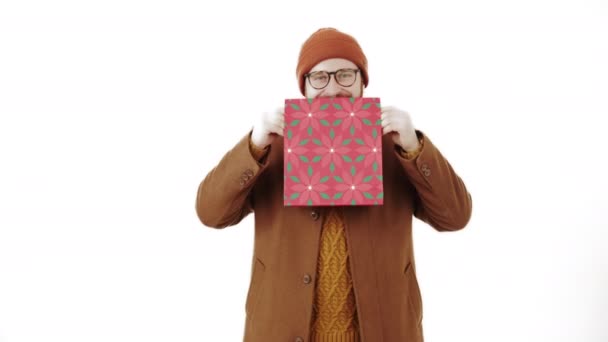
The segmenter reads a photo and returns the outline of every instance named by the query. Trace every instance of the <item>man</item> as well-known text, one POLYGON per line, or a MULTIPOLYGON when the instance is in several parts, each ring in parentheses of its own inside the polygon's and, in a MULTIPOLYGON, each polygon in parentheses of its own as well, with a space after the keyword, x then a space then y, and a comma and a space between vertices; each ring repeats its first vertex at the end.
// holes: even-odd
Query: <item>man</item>
MULTIPOLYGON (((263 114, 253 127, 222 159, 200 184, 196 204, 197 215, 205 226, 220 228, 235 225, 251 212, 255 213, 255 236, 251 280, 246 302, 245 342, 273 341, 357 341, 372 342, 423 341, 421 296, 416 277, 412 240, 412 218, 416 217, 439 231, 452 231, 464 228, 470 219, 472 207, 471 198, 463 182, 427 136, 414 128, 409 113, 385 106, 382 110, 384 204, 379 206, 317 207, 284 207, 283 202, 283 142, 281 138, 284 126, 283 110, 263 114)), ((304 97, 361 97, 369 81, 366 56, 353 36, 326 27, 314 33, 302 45, 296 71, 300 89, 304 97)))

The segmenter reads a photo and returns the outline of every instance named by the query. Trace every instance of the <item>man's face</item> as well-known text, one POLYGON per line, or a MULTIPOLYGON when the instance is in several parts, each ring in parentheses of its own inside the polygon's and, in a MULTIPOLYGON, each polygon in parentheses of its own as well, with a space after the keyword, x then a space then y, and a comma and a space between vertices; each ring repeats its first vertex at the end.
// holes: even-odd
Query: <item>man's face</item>
MULTIPOLYGON (((329 83, 323 89, 316 89, 311 85, 312 77, 316 77, 316 83, 325 84, 322 81, 323 74, 320 79, 317 74, 310 76, 305 79, 305 94, 307 98, 326 97, 361 97, 363 92, 362 76, 360 71, 354 74, 354 83, 348 86, 343 85, 352 83, 352 73, 348 71, 335 74, 329 76, 329 83), (336 76, 340 80, 340 84, 336 80, 336 76)), ((340 58, 331 58, 323 61, 314 66, 308 74, 312 74, 319 71, 334 72, 346 69, 358 69, 355 64, 348 60, 340 58)))

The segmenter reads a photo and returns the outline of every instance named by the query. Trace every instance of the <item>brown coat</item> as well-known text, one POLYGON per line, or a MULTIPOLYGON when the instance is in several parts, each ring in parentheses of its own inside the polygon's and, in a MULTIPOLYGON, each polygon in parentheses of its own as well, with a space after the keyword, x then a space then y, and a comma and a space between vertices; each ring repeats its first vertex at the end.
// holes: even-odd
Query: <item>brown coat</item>
MULTIPOLYGON (((361 332, 361 342, 423 342, 422 325, 422 303, 416 275, 412 241, 412 220, 414 216, 440 231, 451 231, 464 228, 470 219, 472 207, 471 197, 462 181, 428 137, 418 132, 424 139, 423 149, 414 160, 406 160, 395 150, 393 140, 386 134, 383 139, 384 206, 343 207, 351 268, 361 332)), ((203 224, 210 227, 222 228, 237 224, 251 212, 255 212, 255 237, 252 264, 251 280, 246 302, 245 342, 308 342, 311 317, 321 224, 327 208, 283 206, 283 142, 279 138, 272 144, 267 159, 261 164, 252 157, 249 147, 249 133, 229 151, 201 183, 197 193, 196 211, 203 224)))

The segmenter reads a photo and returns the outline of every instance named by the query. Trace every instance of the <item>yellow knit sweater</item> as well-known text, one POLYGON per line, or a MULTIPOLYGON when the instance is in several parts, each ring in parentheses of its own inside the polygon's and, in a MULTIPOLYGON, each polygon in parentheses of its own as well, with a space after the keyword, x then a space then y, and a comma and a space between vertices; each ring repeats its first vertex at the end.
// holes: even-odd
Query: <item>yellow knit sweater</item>
POLYGON ((344 219, 338 210, 332 209, 327 216, 322 226, 318 264, 310 342, 358 342, 360 334, 353 286, 351 277, 344 223, 344 219))

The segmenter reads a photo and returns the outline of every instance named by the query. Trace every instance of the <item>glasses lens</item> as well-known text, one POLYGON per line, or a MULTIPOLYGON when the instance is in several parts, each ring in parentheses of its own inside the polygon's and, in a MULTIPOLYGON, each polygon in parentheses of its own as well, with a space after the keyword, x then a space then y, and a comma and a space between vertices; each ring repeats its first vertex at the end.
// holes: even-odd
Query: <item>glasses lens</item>
POLYGON ((329 82, 329 76, 327 72, 323 71, 319 71, 313 73, 309 75, 309 81, 312 87, 316 89, 320 89, 325 87, 329 82))
POLYGON ((356 78, 356 70, 348 69, 343 69, 336 72, 336 81, 341 85, 346 87, 350 86, 355 82, 356 78))

